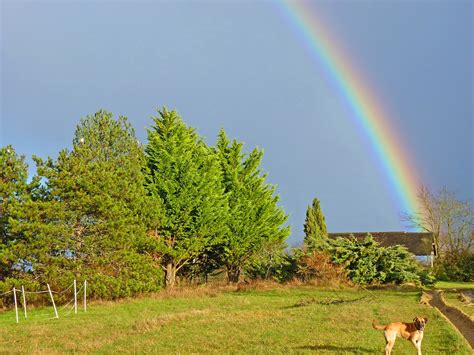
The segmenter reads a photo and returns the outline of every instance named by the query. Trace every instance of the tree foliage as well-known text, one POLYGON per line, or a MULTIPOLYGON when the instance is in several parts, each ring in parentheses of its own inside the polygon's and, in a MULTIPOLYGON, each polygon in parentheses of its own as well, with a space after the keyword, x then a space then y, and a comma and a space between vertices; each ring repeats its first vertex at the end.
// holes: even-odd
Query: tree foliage
POLYGON ((252 257, 267 245, 281 245, 289 234, 291 230, 285 224, 287 217, 282 208, 278 206, 279 197, 275 193, 275 187, 265 182, 266 176, 259 167, 263 156, 263 151, 256 148, 248 153, 243 153, 243 144, 236 140, 230 141, 223 129, 220 130, 215 150, 219 159, 225 191, 227 198, 230 218, 227 219, 227 229, 221 244, 220 258, 227 270, 229 282, 238 282, 242 271, 252 257))
POLYGON ((332 241, 328 251, 333 257, 333 261, 338 264, 343 265, 346 269, 348 278, 354 282, 360 284, 395 283, 399 284, 406 282, 418 282, 420 279, 418 274, 420 270, 419 266, 415 260, 413 255, 409 253, 407 249, 399 245, 388 247, 381 247, 369 233, 364 240, 360 241, 354 237, 348 238, 339 238, 334 241, 332 241))
POLYGON ((292 278, 291 271, 293 264, 291 256, 285 252, 286 244, 281 242, 281 240, 270 240, 265 243, 249 260, 244 270, 246 275, 252 279, 269 280, 273 280, 279 282, 289 281, 292 278))
POLYGON ((316 198, 314 198, 311 206, 308 206, 304 225, 304 234, 305 232, 304 243, 305 247, 310 251, 323 248, 328 244, 327 235, 327 229, 324 215, 323 215, 319 200, 316 198))
POLYGON ((412 227, 429 232, 433 233, 436 249, 440 255, 447 254, 454 256, 473 252, 474 244, 474 212, 470 203, 458 200, 454 194, 445 188, 436 194, 434 194, 426 187, 421 187, 418 197, 422 210, 412 214, 406 215, 405 219, 409 222, 412 227))
POLYGON ((82 119, 76 129, 71 149, 62 149, 56 158, 42 159, 34 156, 37 172, 28 183, 28 168, 24 157, 17 155, 11 146, 0 149, 0 293, 20 284, 31 290, 42 289, 47 282, 54 289, 65 289, 75 279, 88 281, 89 297, 114 298, 159 289, 164 279, 166 286, 174 286, 177 274, 189 277, 206 275, 216 269, 227 270, 230 281, 238 281, 241 273, 247 268, 247 275, 260 275, 265 278, 287 276, 295 265, 284 253, 284 240, 289 234, 289 227, 285 226, 287 217, 278 203, 275 186, 266 183, 266 176, 259 168, 263 154, 259 148, 244 154, 242 142, 230 142, 222 129, 216 147, 209 147, 193 128, 186 125, 175 111, 169 111, 163 108, 153 120, 153 125, 148 131, 148 143, 144 149, 138 141, 126 117, 113 118, 111 112, 99 111, 82 119))
POLYGON ((4 280, 8 277, 11 277, 15 270, 14 265, 18 260, 12 252, 14 246, 19 238, 19 235, 12 228, 12 220, 16 213, 15 212, 20 205, 27 202, 29 198, 29 192, 31 185, 27 183, 28 173, 28 165, 26 164, 24 156, 19 156, 11 145, 0 148, 0 281, 4 280))
POLYGON ((146 186, 155 203, 162 206, 163 214, 161 223, 155 228, 155 251, 161 255, 161 263, 166 272, 166 286, 174 286, 176 274, 180 269, 207 251, 211 249, 219 242, 225 227, 227 216, 227 207, 222 184, 221 173, 216 157, 212 151, 198 135, 193 128, 187 126, 175 111, 168 111, 165 107, 153 120, 155 125, 148 130, 148 144, 146 148, 147 167, 146 186))
POLYGON ((428 188, 422 187, 419 192, 418 197, 422 210, 415 213, 406 215, 404 219, 409 222, 411 226, 421 230, 433 233, 434 241, 438 255, 435 261, 435 269, 438 277, 445 280, 473 281, 474 277, 473 267, 474 263, 474 212, 470 203, 458 200, 454 194, 445 188, 440 191, 436 194, 431 193, 428 188))
POLYGON ((44 182, 38 189, 36 198, 24 203, 18 211, 13 225, 14 229, 23 235, 22 242, 17 244, 15 253, 30 266, 24 275, 43 282, 56 283, 58 287, 65 287, 74 277, 91 280, 89 292, 94 296, 111 297, 124 296, 143 291, 159 289, 161 274, 153 267, 151 258, 140 252, 147 241, 146 230, 151 217, 147 211, 154 211, 146 197, 142 172, 145 162, 143 151, 135 136, 134 131, 124 116, 115 121, 111 113, 100 111, 82 119, 75 132, 72 150, 63 149, 56 160, 49 158, 45 160, 36 157, 38 177, 44 182))

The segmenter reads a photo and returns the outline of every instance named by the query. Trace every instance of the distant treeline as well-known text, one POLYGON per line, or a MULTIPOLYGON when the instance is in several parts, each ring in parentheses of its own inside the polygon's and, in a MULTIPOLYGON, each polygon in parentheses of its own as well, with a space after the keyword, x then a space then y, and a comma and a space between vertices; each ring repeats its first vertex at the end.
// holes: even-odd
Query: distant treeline
POLYGON ((142 145, 137 139, 133 128, 125 117, 114 119, 112 113, 100 111, 81 120, 76 129, 71 149, 62 149, 56 158, 41 159, 35 156, 36 174, 29 178, 25 157, 17 154, 12 146, 1 147, 0 155, 0 292, 22 285, 31 290, 40 289, 47 283, 58 289, 66 288, 73 279, 88 279, 91 297, 112 298, 159 290, 163 285, 172 287, 179 280, 204 280, 216 270, 226 271, 228 282, 238 282, 243 272, 255 265, 262 256, 282 255, 290 229, 286 224, 287 216, 278 203, 275 186, 266 182, 266 175, 260 168, 263 151, 257 148, 246 152, 242 142, 229 139, 223 128, 219 133, 215 146, 210 146, 174 112, 163 108, 152 121, 148 133, 148 141, 142 145))

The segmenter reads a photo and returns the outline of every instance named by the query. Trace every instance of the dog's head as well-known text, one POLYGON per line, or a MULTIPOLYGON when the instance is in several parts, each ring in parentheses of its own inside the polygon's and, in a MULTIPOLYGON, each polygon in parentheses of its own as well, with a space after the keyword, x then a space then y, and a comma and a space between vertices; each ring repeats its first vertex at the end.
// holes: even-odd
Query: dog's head
POLYGON ((423 331, 428 320, 426 317, 415 317, 413 321, 414 324, 416 329, 420 331, 423 331))

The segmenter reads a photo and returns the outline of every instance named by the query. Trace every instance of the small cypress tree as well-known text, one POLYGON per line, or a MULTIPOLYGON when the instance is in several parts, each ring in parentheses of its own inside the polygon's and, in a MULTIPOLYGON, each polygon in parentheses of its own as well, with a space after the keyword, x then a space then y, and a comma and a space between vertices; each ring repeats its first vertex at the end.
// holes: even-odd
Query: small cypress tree
POLYGON ((307 250, 311 251, 315 249, 322 248, 327 244, 327 229, 326 225, 325 218, 322 212, 319 199, 314 198, 311 207, 309 205, 306 213, 306 217, 304 225, 304 234, 305 232, 304 244, 307 250))

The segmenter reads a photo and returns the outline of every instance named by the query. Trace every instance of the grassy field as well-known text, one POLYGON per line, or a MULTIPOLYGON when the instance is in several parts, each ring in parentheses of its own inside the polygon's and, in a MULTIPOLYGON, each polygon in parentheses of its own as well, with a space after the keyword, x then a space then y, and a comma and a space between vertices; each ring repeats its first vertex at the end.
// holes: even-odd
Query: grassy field
POLYGON ((474 289, 474 282, 458 282, 444 281, 440 281, 435 284, 435 288, 442 289, 474 289))
MULTIPOLYGON (((116 302, 91 304, 87 313, 65 315, 61 312, 58 320, 45 318, 45 309, 30 311, 28 319, 15 324, 13 311, 0 314, 0 351, 56 353, 68 351, 107 353, 115 352, 164 353, 301 353, 309 352, 328 353, 382 353, 384 346, 383 332, 371 329, 372 318, 382 323, 401 320, 410 322, 417 314, 429 317, 422 349, 428 354, 442 353, 471 354, 470 348, 461 336, 432 308, 418 304, 420 294, 416 291, 399 291, 377 290, 367 291, 345 290, 325 290, 313 287, 297 287, 260 290, 195 291, 176 296, 164 295, 116 302)), ((414 349, 408 341, 398 339, 394 349, 397 354, 414 354, 414 349)))
POLYGON ((457 308, 474 319, 474 305, 470 304, 470 305, 463 302, 459 299, 459 292, 443 292, 443 297, 446 303, 447 304, 453 307, 457 308))

